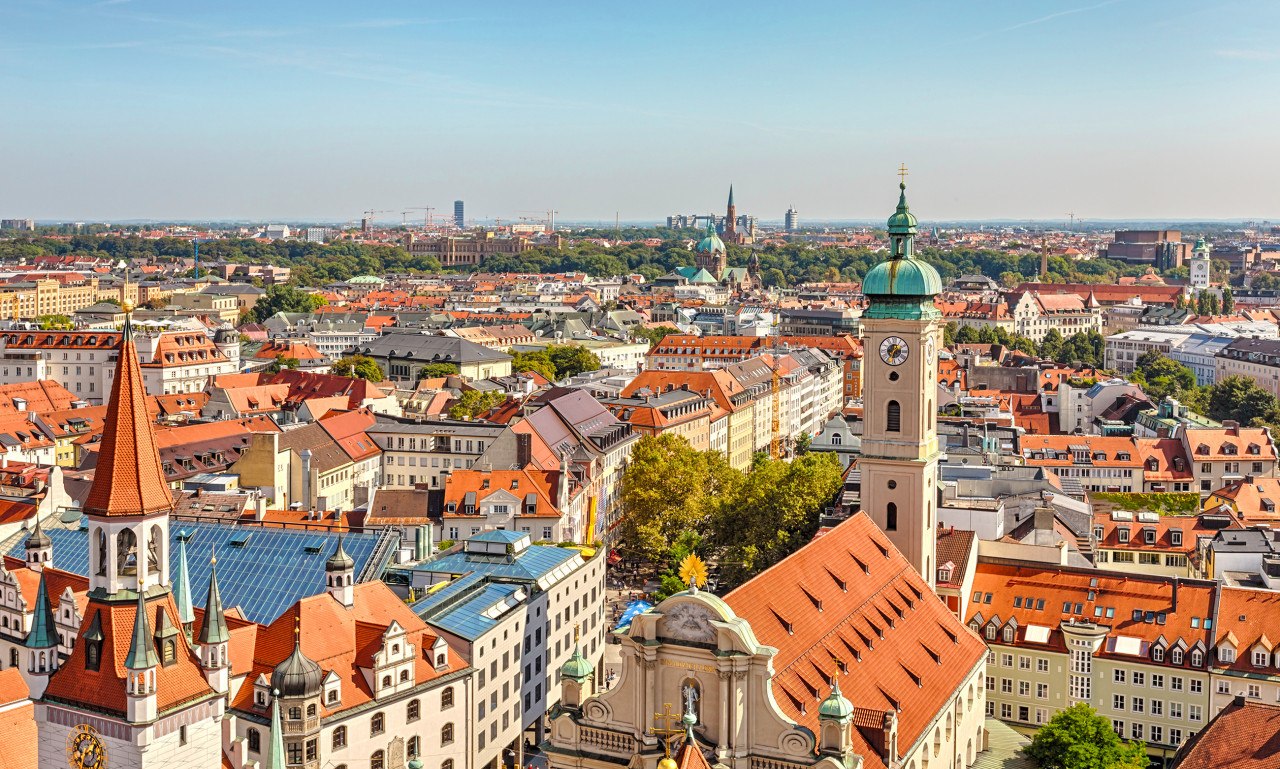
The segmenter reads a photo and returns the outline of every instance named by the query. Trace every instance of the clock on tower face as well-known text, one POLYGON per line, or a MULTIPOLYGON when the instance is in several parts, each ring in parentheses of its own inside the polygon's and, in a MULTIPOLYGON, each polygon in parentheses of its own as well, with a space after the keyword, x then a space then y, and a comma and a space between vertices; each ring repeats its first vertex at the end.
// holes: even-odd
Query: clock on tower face
POLYGON ((896 336, 891 336, 884 339, 879 348, 879 352, 882 359, 885 363, 894 366, 900 365, 908 360, 909 352, 909 348, 907 342, 901 338, 896 336))
POLYGON ((68 764, 73 769, 104 769, 107 765, 107 755, 98 732, 91 726, 80 724, 68 735, 67 746, 68 764))
POLYGON ((931 336, 926 340, 925 347, 925 361, 933 361, 935 354, 935 343, 933 337, 931 336))

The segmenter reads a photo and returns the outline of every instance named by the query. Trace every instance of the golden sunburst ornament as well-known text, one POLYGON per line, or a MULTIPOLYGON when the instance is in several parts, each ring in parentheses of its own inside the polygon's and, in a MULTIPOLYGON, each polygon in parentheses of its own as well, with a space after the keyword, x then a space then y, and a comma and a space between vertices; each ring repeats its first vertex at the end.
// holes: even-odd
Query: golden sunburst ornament
POLYGON ((707 568, 703 561, 695 554, 690 554, 679 564, 679 576, 695 593, 698 587, 705 586, 707 579, 707 568))

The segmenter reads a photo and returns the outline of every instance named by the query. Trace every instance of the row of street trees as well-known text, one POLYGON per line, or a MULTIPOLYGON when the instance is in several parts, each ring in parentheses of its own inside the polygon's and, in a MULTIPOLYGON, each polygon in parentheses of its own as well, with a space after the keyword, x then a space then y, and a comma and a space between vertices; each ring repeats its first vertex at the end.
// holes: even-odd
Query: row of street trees
POLYGON ((979 329, 968 326, 961 326, 953 321, 944 326, 944 344, 999 344, 1026 354, 1051 359, 1063 365, 1078 361, 1084 365, 1095 368, 1103 365, 1105 360, 1105 339, 1098 331, 1078 332, 1065 339, 1057 329, 1051 329, 1039 343, 1025 336, 1010 333, 1002 328, 986 327, 979 329))

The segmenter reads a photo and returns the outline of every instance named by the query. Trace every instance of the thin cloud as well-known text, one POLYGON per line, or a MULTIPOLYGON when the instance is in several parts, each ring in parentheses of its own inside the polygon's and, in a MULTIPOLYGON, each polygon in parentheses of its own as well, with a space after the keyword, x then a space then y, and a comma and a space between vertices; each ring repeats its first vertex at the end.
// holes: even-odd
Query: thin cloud
POLYGON ((423 18, 386 18, 382 19, 372 19, 357 22, 353 22, 337 25, 342 28, 384 29, 410 26, 461 22, 477 20, 473 18, 453 18, 445 19, 423 18))
POLYGON ((1269 61, 1280 59, 1280 52, 1265 50, 1219 50, 1214 53, 1219 57, 1231 59, 1253 61, 1269 61))
POLYGON ((974 37, 971 41, 987 37, 991 35, 1001 34, 1036 25, 1062 17, 1099 9, 1119 2, 1122 0, 1107 0, 1097 4, 1059 11, 1054 13, 999 29, 989 30, 974 37))

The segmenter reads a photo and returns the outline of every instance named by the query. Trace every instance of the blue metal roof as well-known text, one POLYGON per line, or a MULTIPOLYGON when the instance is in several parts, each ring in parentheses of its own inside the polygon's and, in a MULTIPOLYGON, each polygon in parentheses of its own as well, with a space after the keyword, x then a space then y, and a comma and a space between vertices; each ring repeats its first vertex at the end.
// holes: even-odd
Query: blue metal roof
POLYGON ((523 589, 520 585, 488 581, 480 575, 470 575, 457 580, 413 605, 412 609, 427 622, 457 636, 474 641, 499 623, 501 616, 515 606, 515 594, 523 589), (485 615, 494 606, 509 601, 512 606, 497 613, 496 619, 485 615))
POLYGON ((515 555, 470 553, 458 552, 445 555, 416 566, 415 570, 437 573, 460 574, 474 573, 503 578, 535 580, 554 570, 579 554, 577 549, 540 545, 531 545, 515 555))
MULTIPOLYGON (((204 522, 170 521, 170 553, 176 553, 179 537, 187 537, 185 543, 193 607, 202 608, 207 595, 211 556, 217 556, 219 588, 225 609, 239 607, 246 618, 257 623, 270 623, 299 599, 325 591, 325 562, 336 546, 338 534, 307 530, 290 530, 204 522)), ((86 576, 89 569, 88 530, 46 529, 52 541, 53 566, 86 576)), ((363 573, 378 548, 379 535, 346 533, 343 548, 354 559, 356 575, 363 573)), ((377 556, 384 561, 371 571, 380 574, 390 554, 390 548, 381 548, 377 556)), ((7 553, 22 558, 25 538, 7 553)))

